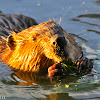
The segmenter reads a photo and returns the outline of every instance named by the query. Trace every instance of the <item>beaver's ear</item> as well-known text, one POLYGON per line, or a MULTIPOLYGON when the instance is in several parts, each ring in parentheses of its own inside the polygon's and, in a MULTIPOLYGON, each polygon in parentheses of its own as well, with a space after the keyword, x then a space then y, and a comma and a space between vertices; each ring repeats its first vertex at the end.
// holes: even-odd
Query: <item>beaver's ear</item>
POLYGON ((16 43, 13 36, 11 34, 9 37, 8 35, 7 42, 7 46, 8 46, 10 50, 14 50, 16 45, 15 43, 16 43))

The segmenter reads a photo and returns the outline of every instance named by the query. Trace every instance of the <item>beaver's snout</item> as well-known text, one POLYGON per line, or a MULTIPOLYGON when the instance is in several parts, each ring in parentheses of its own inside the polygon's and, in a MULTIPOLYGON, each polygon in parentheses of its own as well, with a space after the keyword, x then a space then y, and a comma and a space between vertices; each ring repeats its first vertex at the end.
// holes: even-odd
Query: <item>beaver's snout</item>
POLYGON ((59 48, 59 50, 57 50, 57 54, 62 57, 65 58, 69 55, 67 54, 65 48, 67 45, 67 41, 64 36, 58 36, 56 40, 57 44, 59 48))
POLYGON ((58 46, 59 46, 63 49, 65 45, 66 47, 67 43, 67 42, 64 36, 59 36, 61 37, 58 37, 56 41, 57 41, 58 46))

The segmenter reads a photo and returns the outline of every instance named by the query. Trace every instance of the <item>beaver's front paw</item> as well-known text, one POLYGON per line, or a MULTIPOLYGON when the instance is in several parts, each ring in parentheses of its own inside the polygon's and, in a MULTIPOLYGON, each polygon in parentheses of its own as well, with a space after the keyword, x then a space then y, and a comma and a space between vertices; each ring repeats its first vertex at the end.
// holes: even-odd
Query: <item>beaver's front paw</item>
POLYGON ((66 74, 66 70, 65 66, 61 65, 63 64, 57 63, 55 64, 54 64, 48 68, 48 77, 64 77, 66 74))
POLYGON ((89 59, 85 57, 81 57, 83 58, 78 59, 75 63, 77 67, 75 71, 78 75, 79 74, 84 73, 84 74, 90 71, 93 67, 93 62, 89 59))

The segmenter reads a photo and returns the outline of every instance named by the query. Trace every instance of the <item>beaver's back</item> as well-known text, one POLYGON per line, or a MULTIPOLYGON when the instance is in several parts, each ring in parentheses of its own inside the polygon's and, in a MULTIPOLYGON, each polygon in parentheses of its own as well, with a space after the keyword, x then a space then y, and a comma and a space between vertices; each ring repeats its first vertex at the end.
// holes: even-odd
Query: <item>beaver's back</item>
POLYGON ((0 11, 0 36, 8 36, 9 35, 11 31, 15 31, 16 33, 20 32, 20 31, 30 27, 30 26, 37 25, 37 22, 33 19, 29 17, 25 16, 21 14, 21 15, 7 14, 5 14, 0 11))

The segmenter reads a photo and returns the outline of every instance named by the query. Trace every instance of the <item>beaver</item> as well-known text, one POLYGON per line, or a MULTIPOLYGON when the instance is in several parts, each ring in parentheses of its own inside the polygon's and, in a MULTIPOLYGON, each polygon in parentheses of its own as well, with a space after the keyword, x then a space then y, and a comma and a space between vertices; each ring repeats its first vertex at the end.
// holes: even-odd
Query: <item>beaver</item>
POLYGON ((12 68, 17 70, 21 70, 29 72, 48 72, 48 76, 54 76, 56 72, 57 73, 61 73, 56 76, 65 74, 65 69, 60 62, 61 62, 67 59, 72 61, 72 62, 78 66, 77 69, 81 70, 81 71, 87 67, 84 67, 87 63, 88 65, 87 69, 89 69, 93 68, 89 66, 91 66, 90 60, 89 60, 86 58, 81 57, 81 58, 80 62, 79 59, 77 64, 76 60, 82 55, 82 51, 81 49, 77 44, 75 40, 72 35, 68 34, 60 25, 55 22, 51 20, 50 21, 44 22, 40 24, 36 25, 34 25, 20 32, 18 31, 17 34, 15 29, 11 31, 7 37, 3 36, 2 37, 0 41, 0 56, 1 62, 3 62, 7 64, 12 68), (85 63, 85 65, 84 66, 83 60, 85 63), (82 66, 79 65, 81 64, 82 66))

